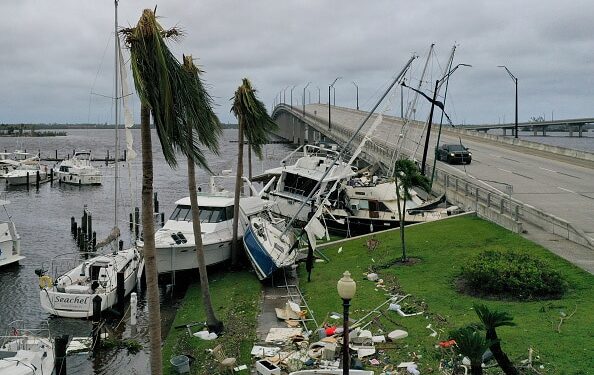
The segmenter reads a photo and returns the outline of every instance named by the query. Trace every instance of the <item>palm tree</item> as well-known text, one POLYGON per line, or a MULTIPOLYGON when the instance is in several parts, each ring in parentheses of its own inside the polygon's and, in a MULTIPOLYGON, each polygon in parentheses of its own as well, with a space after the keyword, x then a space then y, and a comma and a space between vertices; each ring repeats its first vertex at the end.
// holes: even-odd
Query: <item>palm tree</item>
POLYGON ((500 344, 500 341, 496 332, 496 327, 507 326, 515 326, 512 316, 505 312, 489 310, 487 306, 483 304, 474 304, 474 309, 486 330, 486 339, 493 341, 490 349, 499 365, 506 375, 518 375, 519 373, 507 355, 503 351, 500 344))
POLYGON ((421 174, 416 164, 412 161, 408 159, 400 159, 395 162, 394 175, 396 182, 396 191, 398 211, 400 226, 400 232, 402 251, 402 263, 407 260, 405 244, 405 240, 404 227, 406 211, 406 201, 411 198, 410 191, 414 186, 418 186, 429 192, 430 190, 430 183, 428 178, 421 174))
POLYGON ((151 374, 156 375, 162 374, 161 338, 161 325, 155 249, 153 214, 153 173, 152 146, 150 127, 150 118, 151 112, 166 163, 173 167, 177 166, 175 151, 179 151, 197 163, 205 163, 204 157, 198 147, 200 142, 209 148, 213 147, 214 139, 207 138, 203 131, 204 121, 190 121, 199 117, 203 112, 200 88, 196 84, 195 79, 182 68, 181 64, 172 54, 164 41, 168 38, 177 39, 182 35, 178 29, 164 30, 157 21, 154 12, 149 9, 145 9, 135 27, 125 29, 121 31, 130 50, 132 71, 136 90, 141 102, 141 131, 143 176, 142 181, 142 219, 149 317, 150 355, 151 374), (192 126, 180 126, 181 121, 183 125, 190 124, 192 126))
POLYGON ((238 134, 238 159, 236 177, 234 208, 233 229, 232 262, 233 267, 237 267, 239 255, 238 236, 239 202, 241 184, 241 179, 243 171, 243 147, 244 135, 256 155, 260 158, 262 157, 262 145, 266 143, 270 134, 278 127, 267 113, 265 105, 255 96, 256 90, 252 88, 251 82, 247 78, 243 78, 241 87, 240 85, 234 95, 232 108, 231 110, 238 120, 239 129, 238 134))
POLYGON ((468 326, 459 329, 451 333, 450 336, 456 343, 454 350, 459 354, 468 357, 471 363, 471 375, 483 375, 482 362, 483 355, 493 342, 485 338, 476 327, 468 326))
MULTIPOLYGON (((210 294, 208 277, 201 234, 201 226, 197 194, 195 170, 195 164, 207 169, 209 167, 201 161, 195 162, 192 156, 188 154, 187 158, 188 176, 188 186, 190 198, 192 218, 192 222, 198 265, 203 305, 205 310, 206 320, 209 330, 219 333, 223 330, 223 323, 217 319, 212 304, 210 294)), ((203 121, 212 130, 199 134, 199 138, 208 138, 203 141, 208 144, 218 145, 212 137, 217 139, 222 132, 219 120, 214 113, 212 109, 212 99, 205 90, 199 75, 202 72, 195 66, 191 55, 187 56, 183 56, 183 68, 192 76, 202 95, 200 97, 203 102, 201 114, 203 118, 194 120, 203 121)), ((191 130, 192 125, 189 118, 186 124, 191 130)), ((218 153, 218 148, 214 147, 210 149, 218 153)), ((192 147, 191 143, 187 147, 192 147)))

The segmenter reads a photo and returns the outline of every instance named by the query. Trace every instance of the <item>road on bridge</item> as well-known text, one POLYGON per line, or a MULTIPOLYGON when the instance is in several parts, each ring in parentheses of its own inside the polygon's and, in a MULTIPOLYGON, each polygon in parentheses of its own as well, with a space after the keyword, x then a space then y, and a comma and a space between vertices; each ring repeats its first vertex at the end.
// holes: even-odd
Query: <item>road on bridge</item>
MULTIPOLYGON (((516 199, 567 221, 585 232, 589 237, 594 238, 594 169, 588 164, 567 162, 567 158, 557 158, 554 154, 536 155, 520 147, 484 140, 443 132, 440 143, 462 143, 472 151, 472 163, 468 165, 450 165, 438 160, 437 167, 454 174, 475 179, 480 184, 507 193, 506 186, 512 186, 512 196, 516 199)), ((420 128, 413 126, 407 131, 402 129, 401 123, 397 118, 386 117, 374 133, 371 139, 382 140, 395 147, 400 137, 406 138, 407 142, 401 142, 409 155, 414 154, 417 160, 421 160, 424 138, 420 128)), ((333 124, 345 126, 353 130, 361 123, 367 113, 346 108, 332 107, 331 119, 333 124)), ((328 105, 306 105, 306 112, 324 122, 328 122, 328 105)), ((437 133, 432 132, 427 160, 432 164, 437 133)), ((371 126, 366 124, 363 131, 371 126)), ((374 120, 374 116, 370 119, 369 124, 374 120)))

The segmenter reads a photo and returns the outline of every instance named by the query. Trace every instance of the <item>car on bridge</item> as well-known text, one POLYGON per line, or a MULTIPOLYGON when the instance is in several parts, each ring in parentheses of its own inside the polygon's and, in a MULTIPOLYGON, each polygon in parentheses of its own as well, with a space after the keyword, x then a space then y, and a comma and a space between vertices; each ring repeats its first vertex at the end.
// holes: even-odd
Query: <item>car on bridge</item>
POLYGON ((470 164, 472 159, 472 153, 465 147, 460 143, 458 144, 443 144, 438 148, 437 155, 438 160, 446 162, 450 164, 458 163, 465 164, 470 164))

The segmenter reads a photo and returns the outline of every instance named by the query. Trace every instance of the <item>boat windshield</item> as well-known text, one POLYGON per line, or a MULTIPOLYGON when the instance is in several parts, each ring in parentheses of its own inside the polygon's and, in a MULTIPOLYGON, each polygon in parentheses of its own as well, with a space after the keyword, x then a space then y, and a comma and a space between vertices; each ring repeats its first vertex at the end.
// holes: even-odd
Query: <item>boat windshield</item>
MULTIPOLYGON (((225 207, 216 207, 200 206, 200 223, 217 223, 233 219, 233 206, 225 207)), ((185 205, 178 205, 175 209, 170 217, 170 220, 181 221, 185 221, 192 222, 192 215, 191 206, 185 205)))

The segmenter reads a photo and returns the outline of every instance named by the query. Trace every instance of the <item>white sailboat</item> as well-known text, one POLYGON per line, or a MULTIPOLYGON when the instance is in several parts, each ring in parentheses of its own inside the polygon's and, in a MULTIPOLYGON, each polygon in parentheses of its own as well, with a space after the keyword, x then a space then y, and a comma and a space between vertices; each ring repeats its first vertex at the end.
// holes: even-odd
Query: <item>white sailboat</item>
POLYGON ((39 329, 25 328, 22 321, 14 321, 8 324, 7 332, 2 336, 0 336, 0 375, 52 375, 54 370, 54 353, 53 342, 49 328, 46 321, 47 327, 39 329))
POLYGON ((78 151, 69 159, 64 160, 58 165, 57 177, 59 182, 68 184, 79 185, 100 185, 102 182, 102 172, 91 164, 91 151, 78 151))
MULTIPOLYGON (((97 256, 96 253, 88 253, 92 258, 81 261, 81 253, 59 256, 52 261, 48 268, 43 267, 35 272, 39 275, 40 299, 42 308, 49 313, 58 316, 74 318, 84 318, 91 317, 93 313, 93 299, 101 298, 101 312, 120 302, 120 297, 125 297, 135 288, 142 272, 144 264, 142 255, 136 246, 123 250, 117 251, 119 234, 117 209, 118 163, 115 164, 114 227, 108 239, 97 245, 97 248, 110 245, 114 251, 110 253, 97 256)), ((116 83, 122 74, 118 69, 123 63, 120 52, 117 28, 117 0, 116 3, 116 22, 115 45, 116 55, 116 83)), ((120 96, 117 83, 116 85, 115 105, 116 121, 116 161, 118 157, 118 100, 128 94, 120 96)), ((131 148, 131 142, 127 147, 131 148)))
POLYGON ((17 262, 26 258, 20 254, 20 237, 12 220, 6 209, 6 205, 10 203, 6 198, 6 194, 2 193, 0 197, 0 206, 3 206, 7 215, 7 220, 3 221, 0 221, 0 267, 17 262))
MULTIPOLYGON (((322 237, 325 231, 318 219, 322 213, 327 197, 336 189, 337 183, 349 176, 342 172, 337 173, 332 185, 327 184, 327 176, 337 171, 336 166, 341 166, 343 171, 351 165, 353 160, 361 150, 366 138, 357 149, 348 165, 342 166, 342 158, 357 135, 395 84, 399 81, 415 58, 413 55, 409 60, 398 76, 394 80, 342 149, 331 162, 324 165, 323 173, 316 178, 314 186, 307 186, 308 193, 303 199, 289 222, 285 224, 284 219, 280 220, 272 215, 268 217, 261 214, 255 215, 249 218, 249 226, 246 231, 243 240, 246 251, 260 280, 267 278, 277 269, 295 264, 297 239, 293 234, 293 223, 298 220, 302 210, 308 203, 313 207, 312 197, 317 194, 318 206, 301 233, 306 232, 311 247, 315 249, 315 240, 322 237), (320 187, 325 183, 323 190, 320 187)), ((292 185, 298 189, 299 181, 292 185)), ((324 159, 317 162, 324 164, 324 159)))

